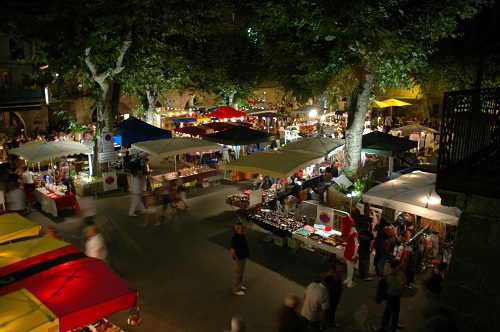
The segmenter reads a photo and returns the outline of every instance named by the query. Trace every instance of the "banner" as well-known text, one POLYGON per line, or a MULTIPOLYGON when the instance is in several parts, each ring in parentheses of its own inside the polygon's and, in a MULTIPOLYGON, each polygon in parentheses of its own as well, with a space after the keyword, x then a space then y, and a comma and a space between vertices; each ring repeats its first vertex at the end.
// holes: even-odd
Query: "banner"
POLYGON ((117 189, 118 189, 118 183, 116 173, 116 171, 111 171, 109 172, 103 172, 102 175, 103 186, 103 190, 106 191, 117 189))

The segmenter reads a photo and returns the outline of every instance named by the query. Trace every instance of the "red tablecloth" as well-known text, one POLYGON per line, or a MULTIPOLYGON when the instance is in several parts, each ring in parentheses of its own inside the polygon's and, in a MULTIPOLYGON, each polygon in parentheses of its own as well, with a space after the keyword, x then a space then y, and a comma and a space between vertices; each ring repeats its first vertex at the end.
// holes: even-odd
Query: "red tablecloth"
POLYGON ((72 193, 67 194, 63 196, 59 196, 48 190, 42 193, 49 197, 55 202, 57 210, 62 210, 69 207, 76 211, 79 211, 80 209, 78 202, 75 195, 72 193))

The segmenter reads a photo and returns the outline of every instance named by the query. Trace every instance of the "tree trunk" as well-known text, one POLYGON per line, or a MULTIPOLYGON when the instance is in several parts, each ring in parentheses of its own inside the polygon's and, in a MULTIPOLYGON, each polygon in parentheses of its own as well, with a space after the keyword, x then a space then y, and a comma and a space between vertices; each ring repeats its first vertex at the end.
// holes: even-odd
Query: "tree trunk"
POLYGON ((362 138, 364 127, 364 123, 373 86, 374 75, 368 72, 364 74, 364 81, 356 91, 351 96, 351 102, 348 106, 349 110, 349 122, 346 130, 345 159, 346 164, 344 167, 348 177, 352 180, 362 177, 361 153, 362 143, 362 138))
POLYGON ((146 122, 151 125, 153 125, 155 111, 156 109, 156 103, 158 99, 158 94, 150 91, 146 91, 146 93, 148 104, 148 108, 146 114, 146 122))
POLYGON ((107 165, 106 163, 100 164, 99 161, 99 153, 103 151, 103 133, 107 132, 112 131, 113 127, 113 121, 111 109, 111 104, 112 90, 109 83, 103 82, 99 83, 99 99, 97 102, 97 120, 98 122, 97 127, 98 137, 102 138, 97 140, 97 144, 94 150, 93 161, 93 175, 99 177, 102 173, 102 171, 106 169, 107 165))
POLYGON ((230 94, 229 93, 229 98, 228 103, 229 101, 229 106, 231 106, 231 108, 234 104, 234 97, 237 92, 238 91, 232 90, 230 94))

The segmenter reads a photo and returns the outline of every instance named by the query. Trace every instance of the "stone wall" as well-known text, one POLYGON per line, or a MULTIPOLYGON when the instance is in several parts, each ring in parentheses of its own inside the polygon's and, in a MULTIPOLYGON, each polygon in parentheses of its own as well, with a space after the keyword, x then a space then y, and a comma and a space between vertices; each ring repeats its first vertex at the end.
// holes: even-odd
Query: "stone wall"
POLYGON ((463 331, 494 331, 498 329, 500 324, 500 200, 478 197, 468 196, 456 205, 463 211, 459 221, 451 259, 442 297, 442 303, 456 310, 463 331))

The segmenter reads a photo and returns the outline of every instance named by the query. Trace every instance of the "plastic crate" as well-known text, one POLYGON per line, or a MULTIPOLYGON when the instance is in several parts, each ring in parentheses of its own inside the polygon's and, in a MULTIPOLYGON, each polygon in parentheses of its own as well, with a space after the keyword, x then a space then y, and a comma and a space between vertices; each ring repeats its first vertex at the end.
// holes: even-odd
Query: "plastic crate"
POLYGON ((286 240, 286 238, 284 237, 275 236, 274 238, 274 242, 276 245, 281 247, 285 246, 286 240))
POLYGON ((287 237, 287 246, 293 249, 298 249, 296 248, 300 247, 300 241, 297 240, 290 237, 287 237))

